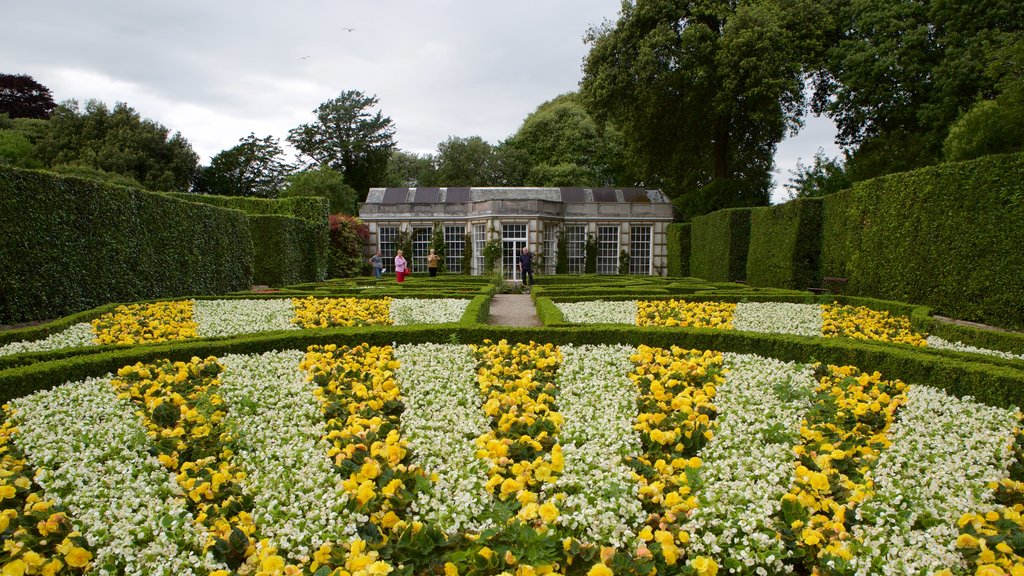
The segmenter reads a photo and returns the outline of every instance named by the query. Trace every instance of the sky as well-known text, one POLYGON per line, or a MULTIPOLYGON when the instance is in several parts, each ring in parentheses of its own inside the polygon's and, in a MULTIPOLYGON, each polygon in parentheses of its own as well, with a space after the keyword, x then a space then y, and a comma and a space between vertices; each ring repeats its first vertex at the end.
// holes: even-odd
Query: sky
MULTIPOLYGON (((203 164, 250 133, 278 138, 283 145, 289 129, 313 121, 315 107, 349 89, 378 97, 378 108, 395 123, 397 148, 422 154, 435 152, 438 144, 450 136, 479 136, 493 145, 515 133, 527 115, 552 97, 577 89, 588 48, 583 37, 590 28, 617 17, 620 0, 300 0, 285 2, 262 0, 177 0, 173 2, 39 0, 9 3, 4 8, 5 26, 0 53, 0 73, 29 75, 52 91, 56 101, 98 99, 110 105, 120 101, 189 140, 203 164)), ((773 202, 786 199, 782 188, 799 158, 809 165, 819 147, 829 156, 840 155, 834 140, 835 128, 829 119, 808 117, 804 130, 778 145, 773 202)))

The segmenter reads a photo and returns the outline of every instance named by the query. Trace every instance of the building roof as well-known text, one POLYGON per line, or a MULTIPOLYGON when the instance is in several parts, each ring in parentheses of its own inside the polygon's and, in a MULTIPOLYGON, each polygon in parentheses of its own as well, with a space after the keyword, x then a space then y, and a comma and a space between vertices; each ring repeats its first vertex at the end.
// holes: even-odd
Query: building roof
POLYGON ((670 204, 670 199, 658 189, 635 188, 527 187, 420 187, 418 188, 371 188, 365 204, 393 205, 398 204, 458 204, 497 200, 540 200, 570 204, 599 203, 652 204, 670 204))

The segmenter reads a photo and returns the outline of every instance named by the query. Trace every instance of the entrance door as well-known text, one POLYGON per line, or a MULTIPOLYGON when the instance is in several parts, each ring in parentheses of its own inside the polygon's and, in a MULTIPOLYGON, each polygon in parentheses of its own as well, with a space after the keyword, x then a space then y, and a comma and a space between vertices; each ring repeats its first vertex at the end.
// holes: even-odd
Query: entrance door
POLYGON ((502 245, 503 249, 502 254, 502 265, 505 278, 512 279, 515 283, 521 281, 521 275, 518 265, 518 258, 521 253, 523 248, 527 246, 527 224, 503 224, 502 245))

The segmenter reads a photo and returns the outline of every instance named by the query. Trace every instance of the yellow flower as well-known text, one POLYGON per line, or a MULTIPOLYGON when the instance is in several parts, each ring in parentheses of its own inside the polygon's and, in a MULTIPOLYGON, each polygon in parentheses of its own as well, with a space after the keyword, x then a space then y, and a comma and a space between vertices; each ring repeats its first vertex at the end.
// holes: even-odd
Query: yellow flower
POLYGON ((588 571, 587 576, 613 576, 614 573, 609 567, 602 563, 599 563, 592 566, 590 570, 588 571))
POLYGON ((713 559, 702 556, 698 556, 690 562, 697 572, 699 576, 716 576, 718 569, 718 565, 713 559))
POLYGON ((73 547, 66 555, 66 561, 69 566, 80 568, 86 567, 92 558, 92 554, 88 551, 79 547, 73 547))
POLYGON ((976 571, 974 576, 1007 576, 1007 573, 998 566, 993 564, 986 564, 979 567, 976 571))
POLYGON ((559 515, 559 511, 557 507, 549 502, 541 505, 539 509, 539 514, 544 521, 549 524, 555 521, 559 515))
POLYGON ((483 546, 477 553, 484 558, 489 561, 494 557, 494 552, 489 547, 483 546))
POLYGON ((21 559, 16 559, 5 565, 0 573, 3 576, 23 576, 27 571, 28 567, 21 559))
POLYGON ((274 573, 274 572, 283 571, 285 566, 285 562, 283 558, 275 554, 262 559, 260 566, 262 571, 274 573))
POLYGON ((445 576, 459 576, 459 571, 455 564, 449 562, 445 562, 444 568, 445 576))

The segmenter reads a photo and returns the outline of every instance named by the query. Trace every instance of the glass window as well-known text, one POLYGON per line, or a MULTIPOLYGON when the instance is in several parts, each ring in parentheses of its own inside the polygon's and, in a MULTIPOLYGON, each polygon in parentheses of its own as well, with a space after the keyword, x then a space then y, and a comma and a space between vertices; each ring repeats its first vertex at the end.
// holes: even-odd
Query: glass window
POLYGON ((446 264, 448 271, 455 273, 460 273, 463 271, 462 266, 462 259, 464 251, 465 239, 465 226, 454 226, 446 225, 444 228, 444 237, 446 248, 446 264))
POLYGON ((630 233, 630 274, 651 274, 652 232, 652 226, 632 226, 630 233))
POLYGON ((587 234, 585 225, 574 225, 567 228, 568 260, 568 269, 569 273, 582 274, 585 270, 585 265, 586 257, 585 253, 587 234))
POLYGON ((597 274, 618 274, 619 240, 619 226, 598 226, 598 247, 597 270, 597 274))
POLYGON ((479 275, 483 273, 484 265, 484 246, 487 240, 486 224, 473 224, 473 246, 474 274, 479 275))
POLYGON ((550 222, 545 225, 543 239, 544 273, 551 274, 556 274, 557 246, 556 236, 557 232, 556 225, 550 222))
POLYGON ((428 227, 417 227, 413 229, 413 256, 411 262, 412 272, 427 272, 427 267, 426 257, 430 248, 432 237, 432 228, 428 227))
POLYGON ((398 228, 394 226, 380 226, 378 229, 378 242, 384 264, 384 268, 393 272, 394 264, 394 258, 396 254, 396 240, 398 233, 398 228))

